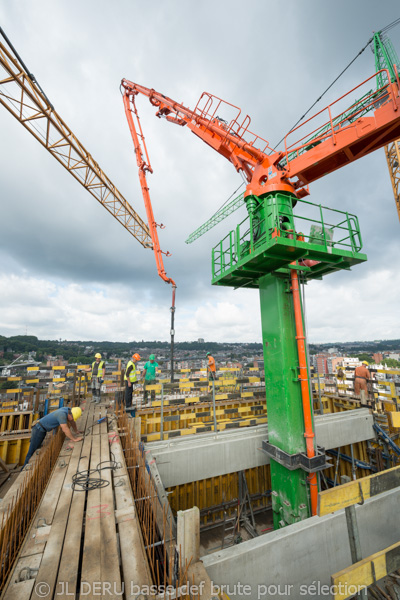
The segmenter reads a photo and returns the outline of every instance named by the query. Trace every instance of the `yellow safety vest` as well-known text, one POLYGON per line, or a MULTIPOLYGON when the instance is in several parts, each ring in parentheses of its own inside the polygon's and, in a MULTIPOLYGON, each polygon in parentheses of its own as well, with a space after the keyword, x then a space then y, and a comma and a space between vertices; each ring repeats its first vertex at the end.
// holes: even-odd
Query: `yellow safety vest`
MULTIPOLYGON (((100 361, 98 368, 97 377, 99 378, 103 378, 103 376, 105 369, 105 363, 104 361, 100 361)), ((92 363, 92 374, 93 372, 94 366, 96 363, 96 361, 92 363)))
POLYGON ((136 370, 136 366, 134 362, 130 361, 129 361, 127 365, 125 373, 124 380, 127 380, 127 376, 126 374, 129 367, 132 366, 132 369, 129 374, 129 379, 131 383, 135 382, 137 381, 136 370))

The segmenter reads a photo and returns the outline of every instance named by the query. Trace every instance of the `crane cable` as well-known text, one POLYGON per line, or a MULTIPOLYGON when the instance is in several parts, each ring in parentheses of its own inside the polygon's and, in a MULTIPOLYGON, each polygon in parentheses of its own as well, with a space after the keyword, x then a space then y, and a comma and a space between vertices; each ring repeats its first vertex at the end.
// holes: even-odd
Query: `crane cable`
POLYGON ((50 101, 35 77, 29 70, 19 55, 9 39, 2 28, 0 26, 0 33, 3 37, 6 42, 25 71, 31 81, 38 89, 41 93, 45 99, 48 105, 53 111, 55 110, 53 105, 50 101))
MULTIPOLYGON (((338 80, 345 72, 365 50, 369 46, 373 40, 373 37, 371 37, 366 44, 346 67, 335 79, 314 103, 310 107, 303 115, 292 127, 289 132, 293 130, 305 117, 312 109, 338 80)), ((211 218, 215 217, 244 184, 244 181, 241 184, 220 207, 214 214, 211 218)), ((400 17, 380 30, 383 33, 385 33, 400 23, 400 17)), ((276 149, 279 145, 285 138, 285 136, 276 144, 271 152, 276 149)))
MULTIPOLYGON (((339 79, 372 42, 374 38, 372 36, 366 44, 343 70, 326 89, 317 99, 303 115, 291 128, 288 133, 290 133, 305 117, 339 79)), ((381 32, 384 33, 400 23, 400 17, 382 29, 381 32)), ((271 152, 276 149, 285 138, 287 134, 276 144, 271 152)))

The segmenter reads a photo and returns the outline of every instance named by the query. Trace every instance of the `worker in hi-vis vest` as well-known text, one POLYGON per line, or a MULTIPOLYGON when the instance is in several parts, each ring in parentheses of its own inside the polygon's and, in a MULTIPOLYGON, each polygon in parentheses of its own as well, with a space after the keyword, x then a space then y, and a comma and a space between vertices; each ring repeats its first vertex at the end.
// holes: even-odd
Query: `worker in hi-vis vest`
POLYGON ((132 396, 133 390, 137 385, 137 374, 136 363, 141 359, 140 354, 136 353, 132 355, 132 359, 128 363, 126 369, 124 378, 125 382, 125 408, 132 408, 132 396))
POLYGON ((83 370, 86 372, 91 372, 91 380, 92 400, 99 404, 100 398, 101 386, 104 380, 105 368, 105 364, 100 353, 95 353, 95 360, 92 364, 91 368, 83 370))

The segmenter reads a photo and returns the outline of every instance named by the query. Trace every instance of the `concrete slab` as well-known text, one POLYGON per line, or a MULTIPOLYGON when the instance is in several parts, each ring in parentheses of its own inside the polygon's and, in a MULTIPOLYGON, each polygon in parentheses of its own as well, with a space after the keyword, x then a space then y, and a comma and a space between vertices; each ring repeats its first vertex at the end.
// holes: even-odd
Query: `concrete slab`
MULTIPOLYGON (((286 597, 292 600, 315 598, 331 598, 330 579, 332 574, 350 565, 351 558, 344 510, 324 517, 314 517, 268 534, 201 558, 208 574, 214 586, 223 584, 230 589, 224 588, 230 598, 247 598, 251 600, 267 600, 271 598, 286 597), (243 591, 243 585, 249 586, 243 591)), ((367 500, 363 506, 356 506, 356 513, 360 535, 362 556, 366 557, 399 541, 399 528, 396 524, 396 516, 400 500, 400 487, 374 498, 367 500)))
MULTIPOLYGON (((164 441, 150 442, 146 444, 156 461, 163 484, 165 488, 263 465, 270 463, 268 457, 261 451, 262 441, 268 438, 268 425, 260 425, 241 429, 227 430, 216 433, 199 434, 164 441)), ((374 438, 373 419, 368 408, 332 414, 315 416, 316 437, 318 445, 330 449, 374 438)))

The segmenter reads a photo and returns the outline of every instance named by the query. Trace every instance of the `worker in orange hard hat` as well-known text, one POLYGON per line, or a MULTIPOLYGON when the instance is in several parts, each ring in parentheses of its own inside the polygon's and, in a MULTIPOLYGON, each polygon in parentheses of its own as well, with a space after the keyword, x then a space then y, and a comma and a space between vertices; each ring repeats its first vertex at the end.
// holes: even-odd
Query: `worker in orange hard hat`
POLYGON ((210 352, 207 352, 206 356, 208 359, 207 371, 208 377, 211 382, 211 380, 215 381, 216 377, 216 366, 214 357, 212 356, 210 352))
POLYGON ((47 433, 59 427, 60 427, 66 436, 73 442, 81 441, 83 438, 77 428, 75 421, 81 416, 82 412, 81 407, 73 407, 72 409, 67 407, 61 407, 38 420, 32 427, 29 449, 25 459, 24 466, 28 463, 32 455, 40 448, 47 433))
POLYGON ((367 396, 368 392, 367 383, 371 378, 371 374, 368 368, 367 368, 369 363, 367 361, 363 361, 362 364, 356 367, 354 375, 355 375, 354 384, 354 392, 356 396, 361 396, 361 402, 366 404, 367 396))
POLYGON ((142 359, 138 353, 134 353, 131 359, 128 363, 126 369, 124 378, 125 382, 125 407, 129 410, 132 406, 132 396, 133 390, 137 385, 137 373, 136 364, 142 359))
POLYGON ((100 402, 101 386, 104 380, 105 368, 105 363, 100 353, 95 353, 95 360, 92 364, 91 368, 84 369, 85 372, 91 372, 91 383, 92 397, 92 401, 98 403, 100 402))

